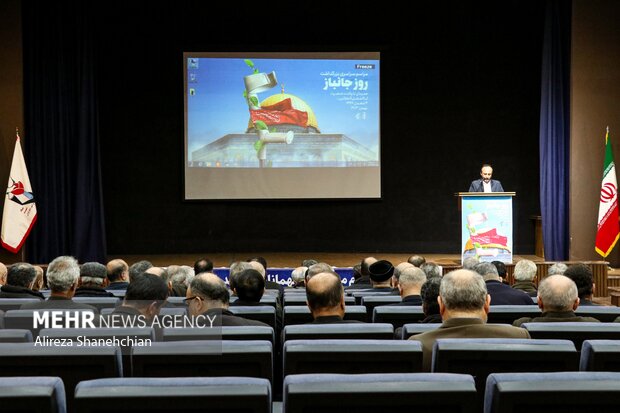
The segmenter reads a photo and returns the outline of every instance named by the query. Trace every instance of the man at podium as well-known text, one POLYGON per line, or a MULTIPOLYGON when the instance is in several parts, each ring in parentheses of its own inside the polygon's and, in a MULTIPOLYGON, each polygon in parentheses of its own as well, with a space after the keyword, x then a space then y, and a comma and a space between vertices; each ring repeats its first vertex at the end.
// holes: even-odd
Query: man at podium
POLYGON ((481 170, 480 174, 482 179, 473 180, 470 186, 469 192, 483 192, 487 193, 496 192, 505 192, 500 182, 496 180, 491 179, 493 171, 493 168, 488 164, 483 164, 481 170))

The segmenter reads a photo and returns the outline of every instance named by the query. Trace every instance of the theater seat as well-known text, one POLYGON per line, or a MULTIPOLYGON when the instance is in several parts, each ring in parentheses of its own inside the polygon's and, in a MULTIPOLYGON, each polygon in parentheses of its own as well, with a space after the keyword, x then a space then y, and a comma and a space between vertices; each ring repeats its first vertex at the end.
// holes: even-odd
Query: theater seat
POLYGON ((383 306, 379 307, 374 307, 372 321, 374 323, 389 323, 393 325, 395 329, 409 323, 414 323, 423 320, 425 317, 421 306, 383 306))
POLYGON ((18 310, 23 304, 30 303, 36 303, 42 301, 36 298, 0 298, 0 311, 18 310))
POLYGON ((616 411, 620 402, 620 373, 600 372, 557 372, 555 373, 492 373, 487 379, 484 404, 484 413, 517 412, 537 413, 560 412, 611 412, 616 411))
POLYGON ((230 311, 235 315, 241 317, 258 321, 262 322, 276 329, 276 308, 272 306, 264 305, 266 306, 233 306, 229 307, 229 311, 230 311))
POLYGON ((0 410, 8 412, 31 413, 49 412, 52 413, 65 413, 67 410, 64 382, 58 377, 5 377, 0 382, 0 410))
POLYGON ((508 324, 512 325, 515 320, 524 317, 537 317, 541 315, 541 309, 536 305, 495 305, 490 307, 487 323, 496 324, 508 324))
POLYGON ((373 340, 345 339, 347 340, 290 340, 285 342, 283 348, 283 375, 314 373, 344 373, 348 374, 371 373, 409 373, 422 371, 422 350, 421 343, 413 341, 373 340))
POLYGON ((210 378, 202 377, 181 378, 130 378, 93 380, 80 382, 75 390, 76 411, 81 413, 148 412, 196 412, 215 411, 225 413, 229 412, 270 413, 272 398, 269 380, 257 378, 225 377, 210 378))
MULTIPOLYGON (((285 326, 299 324, 306 324, 312 322, 313 320, 310 310, 307 306, 285 306, 283 310, 283 320, 285 326)), ((359 305, 355 305, 353 306, 346 306, 344 318, 346 320, 353 320, 365 322, 367 319, 366 307, 359 305)))
POLYGON ((122 301, 120 298, 116 297, 73 297, 73 301, 84 304, 87 304, 96 307, 100 311, 105 308, 114 308, 120 305, 122 301))
POLYGON ((473 378, 468 375, 416 373, 389 373, 387 374, 361 374, 357 375, 335 374, 313 374, 289 375, 284 379, 283 400, 283 412, 288 413, 301 413, 310 412, 333 413, 351 412, 362 413, 393 412, 476 412, 476 392, 473 378))
POLYGON ((406 340, 410 337, 414 335, 419 334, 439 328, 443 324, 439 323, 411 323, 403 325, 401 332, 401 339, 406 340))
POLYGON ((620 340, 584 340, 581 351, 580 366, 580 371, 599 371, 620 372, 620 340))
POLYGON ((163 341, 182 341, 205 340, 265 340, 275 344, 274 339, 274 331, 272 327, 254 326, 223 326, 225 327, 203 328, 196 327, 164 328, 162 336, 163 341))
POLYGON ((196 341, 154 342, 152 346, 136 347, 132 348, 132 376, 139 377, 216 377, 232 376, 264 378, 271 381, 273 374, 273 348, 270 341, 225 341, 196 341))
POLYGON ((33 338, 32 334, 30 330, 22 329, 0 329, 0 343, 22 343, 33 342, 33 338))
POLYGON ((344 323, 340 324, 317 324, 295 325, 285 326, 282 332, 282 342, 289 340, 333 339, 377 339, 388 340, 393 339, 393 328, 390 324, 364 323, 344 323))
POLYGON ((550 339, 565 339, 573 341, 577 350, 581 350, 581 347, 584 340, 620 340, 620 323, 600 323, 578 322, 556 322, 554 323, 525 323, 521 326, 529 331, 531 338, 550 339))

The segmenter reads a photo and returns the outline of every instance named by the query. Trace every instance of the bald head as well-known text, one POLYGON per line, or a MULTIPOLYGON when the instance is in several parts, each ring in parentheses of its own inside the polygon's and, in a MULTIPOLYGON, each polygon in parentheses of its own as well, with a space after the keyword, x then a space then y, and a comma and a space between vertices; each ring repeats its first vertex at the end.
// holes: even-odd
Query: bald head
POLYGON ((475 312, 483 309, 488 299, 488 297, 486 285, 481 275, 471 270, 457 270, 449 273, 442 278, 440 289, 440 296, 443 306, 449 310, 463 312, 475 312))
POLYGON ((193 278, 187 291, 186 296, 189 313, 194 316, 201 314, 212 308, 228 308, 230 296, 228 289, 224 281, 214 274, 210 273, 201 273, 193 278))
POLYGON ((547 277, 541 281, 538 290, 538 306, 544 311, 553 311, 558 312, 571 311, 577 308, 579 304, 578 291, 575 282, 569 278, 563 275, 553 275, 547 277))
POLYGON ((344 290, 339 276, 329 272, 316 274, 308 280, 306 286, 306 293, 308 306, 315 317, 317 312, 330 312, 335 311, 344 313, 344 290))
POLYGON ((106 266, 108 280, 111 282, 125 281, 129 279, 129 275, 128 271, 129 269, 128 265, 124 260, 120 259, 115 259, 108 262, 106 266))

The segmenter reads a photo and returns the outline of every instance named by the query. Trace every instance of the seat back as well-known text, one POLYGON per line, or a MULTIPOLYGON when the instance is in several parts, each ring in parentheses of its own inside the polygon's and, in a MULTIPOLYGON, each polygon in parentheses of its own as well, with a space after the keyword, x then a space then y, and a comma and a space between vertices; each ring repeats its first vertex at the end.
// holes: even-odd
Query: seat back
POLYGON ((592 317, 597 319, 602 322, 614 322, 616 318, 620 317, 620 307, 614 306, 599 306, 595 305, 589 306, 582 306, 584 305, 578 307, 575 313, 577 316, 592 317))
POLYGON ((33 342, 33 337, 31 331, 26 329, 0 329, 0 343, 24 343, 33 342))
POLYGON ((555 373, 494 373, 489 375, 486 385, 484 408, 485 413, 521 412, 534 413, 591 411, 592 412, 608 412, 615 411, 620 403, 620 373, 600 372, 557 372, 555 373))
MULTIPOLYGON (((297 306, 285 306, 283 310, 283 314, 284 326, 291 325, 312 323, 313 319, 310 311, 307 306, 297 306)), ((360 305, 354 305, 352 306, 346 306, 345 311, 344 319, 347 320, 366 321, 367 316, 365 307, 360 305)))
POLYGON ((325 413, 341 413, 346 405, 346 411, 365 413, 372 413, 392 411, 409 412, 476 412, 476 391, 473 378, 467 375, 416 373, 387 373, 385 374, 358 374, 354 375, 336 374, 312 374, 290 375, 285 378, 283 392, 283 412, 288 413, 299 413, 313 411, 325 413))
POLYGON ((616 340, 620 339, 620 323, 597 323, 575 322, 553 322, 551 323, 526 323, 521 326, 527 329, 532 338, 549 339, 565 339, 573 341, 577 349, 581 350, 582 343, 586 340, 616 340))
POLYGON ((393 328, 390 324, 380 323, 382 324, 370 323, 339 323, 337 324, 321 324, 289 325, 284 327, 282 334, 282 342, 289 340, 304 340, 327 339, 369 339, 392 340, 394 332, 393 328))
POLYGON ((0 311, 18 310, 23 304, 30 303, 36 303, 42 301, 36 298, 0 298, 0 311))
POLYGON ((487 322, 495 324, 508 324, 512 325, 514 321, 520 318, 525 317, 533 318, 541 315, 541 309, 536 305, 492 305, 489 310, 487 322))
MULTIPOLYGON (((305 290, 303 293, 286 293, 285 290, 284 299, 284 306, 307 306, 305 290)), ((345 304, 347 307, 350 306, 355 305, 355 301, 354 297, 345 296, 345 304)))
POLYGON ((409 323, 414 323, 423 320, 425 317, 421 306, 383 306, 379 307, 374 307, 372 321, 374 323, 391 323, 395 329, 409 323))
POLYGON ((37 413, 41 412, 60 413, 66 413, 67 409, 64 382, 58 377, 7 377, 0 381, 0 405, 3 411, 26 413, 37 413))
POLYGON ((375 307, 383 306, 402 302, 402 298, 398 295, 363 295, 361 298, 361 305, 365 306, 370 319, 367 321, 372 321, 373 311, 375 307))
POLYGON ((194 341, 156 342, 150 347, 132 347, 132 376, 139 377, 219 377, 231 376, 264 378, 271 381, 273 376, 273 348, 271 342, 250 340, 244 341, 194 341))
POLYGON ((114 308, 120 305, 122 301, 119 297, 73 297, 73 301, 80 303, 87 304, 95 307, 100 311, 105 308, 114 308))
POLYGON ((582 371, 599 371, 620 372, 620 340, 585 340, 581 348, 580 369, 582 371))
POLYGON ((357 374, 364 373, 409 373, 422 371, 422 350, 421 343, 413 341, 376 340, 347 339, 343 340, 290 340, 285 342, 283 348, 283 377, 292 374, 325 373, 357 374))
POLYGON ((204 377, 184 377, 180 378, 133 378, 93 380, 80 382, 75 391, 76 411, 83 413, 115 413, 121 411, 135 412, 144 411, 147 407, 149 412, 203 412, 212 407, 223 413, 245 412, 250 413, 270 413, 272 400, 270 384, 268 380, 255 378, 229 377, 208 378, 204 377))
POLYGON ((236 316, 237 316, 262 322, 276 329, 276 308, 272 306, 232 306, 228 309, 236 316))
POLYGON ((439 328, 443 324, 439 323, 411 323, 403 325, 402 330, 401 338, 405 340, 409 339, 413 335, 419 334, 439 328))
POLYGON ((274 331, 272 327, 254 326, 225 326, 221 327, 208 328, 190 327, 168 328, 163 329, 162 337, 163 341, 184 341, 207 340, 265 340, 275 344, 274 331))

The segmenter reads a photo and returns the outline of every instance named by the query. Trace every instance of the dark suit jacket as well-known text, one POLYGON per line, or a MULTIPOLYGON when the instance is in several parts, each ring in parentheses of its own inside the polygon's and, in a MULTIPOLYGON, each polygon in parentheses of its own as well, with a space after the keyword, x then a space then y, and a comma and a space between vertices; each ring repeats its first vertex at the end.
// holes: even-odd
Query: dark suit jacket
POLYGON ((404 297, 401 302, 397 303, 389 304, 389 306, 421 306, 422 304, 422 300, 420 295, 410 295, 404 297))
POLYGON ((74 296, 77 297, 114 297, 114 294, 105 290, 105 289, 98 287, 79 287, 76 291, 74 296))
MULTIPOLYGON (((484 192, 483 181, 482 179, 479 179, 472 181, 471 186, 470 184, 469 192, 484 192)), ((491 179, 490 184, 491 182, 491 188, 492 192, 504 192, 504 190, 502 186, 500 181, 495 180, 491 179)))
POLYGON ((3 285, 0 289, 0 298, 36 298, 41 300, 45 299, 42 293, 32 290, 26 287, 15 286, 9 285, 3 285))
POLYGON ((415 335, 408 339, 422 342, 423 354, 423 370, 430 373, 431 367, 433 346, 436 340, 442 338, 526 338, 530 338, 529 333, 524 329, 506 325, 486 324, 481 318, 452 318, 445 321, 438 329, 415 335))
POLYGON ((128 282, 120 281, 118 282, 113 282, 109 284, 106 288, 108 290, 126 290, 129 284, 128 282))
POLYGON ((363 323, 362 321, 356 320, 345 320, 338 316, 321 316, 316 318, 311 322, 307 324, 329 324, 350 323, 363 323))
POLYGON ((534 303, 531 297, 523 291, 514 289, 508 285, 504 284, 499 281, 489 280, 491 281, 486 281, 487 290, 491 297, 491 305, 533 305, 534 303))
POLYGON ((222 309, 210 309, 203 313, 204 317, 209 316, 211 320, 215 316, 216 318, 213 324, 214 327, 225 326, 259 326, 270 327, 269 325, 256 320, 247 319, 242 317, 236 316, 228 310, 222 309))
POLYGON ((573 311, 569 311, 565 312, 543 312, 541 316, 532 318, 528 317, 519 318, 513 322, 513 326, 517 326, 518 327, 525 323, 538 322, 596 322, 596 323, 600 322, 599 320, 591 317, 586 317, 576 316, 573 311))

